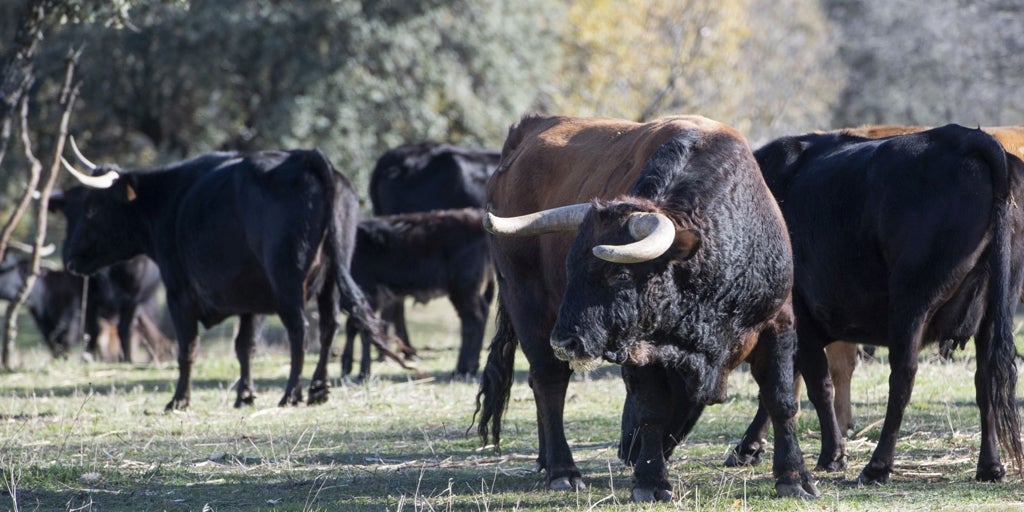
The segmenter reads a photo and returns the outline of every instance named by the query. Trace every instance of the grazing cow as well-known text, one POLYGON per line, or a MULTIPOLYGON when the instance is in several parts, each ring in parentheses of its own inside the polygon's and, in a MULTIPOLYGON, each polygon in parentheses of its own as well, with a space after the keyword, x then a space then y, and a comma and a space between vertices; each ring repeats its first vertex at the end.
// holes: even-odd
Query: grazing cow
MULTIPOLYGON (((392 215, 437 210, 484 206, 486 182, 497 166, 500 158, 500 150, 463 147, 427 141, 396 147, 386 152, 378 160, 371 175, 369 193, 374 215, 392 215)), ((390 305, 381 305, 382 318, 394 325, 397 337, 403 342, 408 355, 414 355, 406 326, 403 301, 392 301, 390 305)), ((468 376, 456 368, 457 376, 468 376)), ((478 362, 471 365, 475 375, 478 362)), ((489 257, 484 247, 484 257, 489 257)))
POLYGON ((110 167, 94 168, 93 177, 75 173, 90 188, 82 190, 82 218, 68 231, 63 256, 69 271, 88 275, 106 266, 144 253, 158 264, 166 289, 167 303, 179 345, 179 380, 167 409, 182 409, 189 405, 191 370, 198 344, 198 323, 209 327, 237 314, 241 320, 235 342, 241 370, 235 406, 252 403, 254 395, 250 366, 256 315, 277 313, 288 334, 291 362, 288 382, 280 405, 302 401, 300 380, 306 327, 303 304, 315 296, 319 310, 320 355, 309 389, 309 404, 325 401, 328 390, 326 365, 336 326, 337 303, 380 343, 380 326, 349 272, 358 215, 358 199, 347 179, 316 149, 239 154, 231 152, 211 153, 148 172, 122 172, 110 167))
MULTIPOLYGON (((832 403, 832 386, 823 347, 837 339, 889 347, 890 372, 887 410, 878 445, 859 477, 861 483, 886 483, 892 473, 896 442, 916 375, 918 354, 924 344, 948 340, 962 342, 974 336, 978 354, 975 378, 982 436, 976 480, 1001 481, 1006 471, 1000 462, 998 441, 1021 467, 1022 455, 1015 389, 1017 380, 1012 330, 1012 308, 1022 286, 1022 256, 1012 237, 1011 202, 1024 191, 1020 175, 1009 174, 1006 155, 997 141, 983 131, 949 125, 935 129, 881 139, 867 139, 838 131, 777 139, 754 152, 765 178, 783 211, 793 245, 795 276, 793 300, 799 340, 796 362, 821 423, 822 448, 817 467, 827 470, 843 469, 847 459, 832 403)), ((736 464, 756 462, 767 427, 761 410, 727 463, 736 464)))
MULTIPOLYGON (((81 340, 83 325, 89 337, 88 353, 100 356, 111 355, 125 361, 123 354, 125 336, 129 341, 135 331, 147 343, 155 359, 159 359, 169 342, 151 320, 156 314, 155 290, 148 296, 137 295, 132 297, 118 295, 122 288, 114 287, 100 275, 92 280, 88 289, 87 316, 83 323, 80 313, 82 305, 83 278, 65 271, 43 266, 26 300, 26 307, 54 357, 65 357, 73 345, 81 340), (115 350, 102 350, 98 343, 106 324, 117 324, 119 341, 115 350), (130 322, 122 322, 119 315, 129 315, 130 322), (122 324, 127 324, 123 335, 120 329, 122 324), (125 307, 124 302, 131 302, 131 309, 125 307)), ((15 300, 30 272, 30 261, 8 254, 0 264, 0 300, 15 300)), ((155 281, 159 283, 158 273, 155 281)))
MULTIPOLYGON (((81 339, 81 327, 78 314, 81 309, 82 278, 63 271, 51 269, 45 266, 40 268, 40 272, 26 299, 25 305, 50 351, 54 357, 66 357, 74 343, 81 339)), ((8 253, 0 264, 0 299, 11 301, 16 299, 21 290, 30 271, 30 261, 8 253)))
POLYGON ((753 374, 770 409, 776 436, 774 474, 779 495, 807 497, 818 494, 796 441, 792 365, 796 341, 791 310, 792 260, 782 217, 758 171, 747 142, 734 129, 701 117, 668 117, 644 125, 620 120, 529 116, 509 130, 500 166, 487 185, 489 210, 506 218, 487 216, 499 286, 497 326, 478 395, 479 431, 485 442, 499 443, 502 416, 512 386, 515 345, 519 342, 530 364, 529 381, 536 400, 540 451, 537 465, 547 471, 547 486, 552 489, 579 489, 585 487, 566 440, 563 425, 564 398, 572 371, 594 368, 603 359, 621 365, 627 393, 619 455, 635 466, 632 497, 636 502, 672 499, 665 459, 707 404, 724 402, 729 371, 749 356, 753 374))
MULTIPOLYGON (((847 342, 836 342, 826 346, 826 354, 829 362, 830 374, 835 392, 834 408, 841 432, 846 432, 854 427, 850 390, 852 374, 857 365, 857 352, 855 344, 847 342)), ((1004 147, 1011 170, 1016 167, 1024 173, 1024 134, 1024 126, 981 127, 981 129, 995 138, 1004 147)), ((843 133, 873 139, 920 132, 929 127, 892 125, 867 125, 862 127, 843 129, 843 133)), ((940 351, 944 357, 949 357, 958 345, 943 339, 940 343, 940 351)), ((1014 232, 1014 247, 1019 247, 1015 240, 1019 233, 1024 233, 1024 222, 1019 214, 1015 216, 1014 232)))
MULTIPOLYGON (((466 208, 368 218, 359 223, 351 270, 353 277, 372 305, 379 310, 411 296, 419 303, 447 294, 461 321, 461 344, 455 373, 458 377, 477 374, 486 321, 494 291, 493 270, 482 223, 482 209, 466 208)), ((344 375, 351 371, 356 324, 350 319, 346 327, 347 339, 342 358, 344 375)), ((360 375, 368 376, 370 367, 369 344, 364 342, 360 375)))

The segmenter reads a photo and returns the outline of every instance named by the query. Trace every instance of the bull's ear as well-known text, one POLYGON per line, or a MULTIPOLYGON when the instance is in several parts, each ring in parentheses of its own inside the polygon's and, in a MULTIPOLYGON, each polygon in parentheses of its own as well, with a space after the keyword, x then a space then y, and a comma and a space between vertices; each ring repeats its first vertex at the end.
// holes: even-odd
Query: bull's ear
POLYGON ((134 187, 129 183, 126 186, 126 198, 128 202, 132 202, 137 198, 137 194, 134 187))
POLYGON ((701 243, 701 239, 699 233, 693 229, 677 228, 674 243, 674 248, 676 252, 676 258, 682 261, 690 259, 697 251, 701 243))

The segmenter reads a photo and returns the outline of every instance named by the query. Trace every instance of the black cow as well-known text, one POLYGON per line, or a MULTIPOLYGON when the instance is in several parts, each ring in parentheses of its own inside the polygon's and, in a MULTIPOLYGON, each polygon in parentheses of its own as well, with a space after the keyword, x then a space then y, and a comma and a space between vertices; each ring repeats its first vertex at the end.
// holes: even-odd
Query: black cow
POLYGON ((378 160, 371 175, 369 194, 375 216, 417 212, 441 209, 453 209, 469 207, 483 207, 485 199, 485 184, 500 160, 500 152, 496 150, 462 147, 429 141, 400 146, 384 153, 378 160))
MULTIPOLYGON (((44 266, 40 270, 33 287, 29 292, 25 304, 53 357, 66 357, 72 346, 83 338, 80 319, 82 283, 82 278, 63 271, 51 269, 44 266)), ((30 261, 7 253, 0 265, 0 300, 15 300, 23 287, 30 268, 30 261)))
POLYGON ((254 396, 250 367, 255 315, 277 313, 288 332, 291 360, 289 379, 280 405, 302 401, 300 380, 306 331, 303 305, 314 296, 319 307, 320 357, 309 388, 309 403, 327 400, 327 361, 335 330, 338 303, 380 342, 380 325, 348 272, 358 217, 358 199, 347 179, 316 149, 239 154, 232 152, 211 153, 147 172, 124 172, 101 166, 93 171, 96 176, 75 176, 92 187, 82 191, 83 218, 67 232, 63 255, 68 270, 88 275, 106 266, 144 253, 157 262, 166 288, 167 302, 179 345, 179 379, 168 409, 181 409, 189 404, 191 369, 196 355, 199 322, 208 327, 236 314, 241 319, 235 343, 241 371, 235 406, 252 403, 254 396))
MULTIPOLYGON (((388 151, 377 160, 370 179, 369 195, 374 215, 390 215, 470 207, 483 208, 486 182, 497 166, 500 158, 499 150, 464 147, 430 141, 399 146, 388 151)), ((411 354, 415 353, 409 338, 404 315, 404 301, 393 301, 388 305, 381 304, 382 318, 395 326, 396 334, 411 354)), ((475 374, 478 363, 473 363, 472 367, 475 374)))
POLYGON ((497 323, 478 397, 481 437, 499 444, 501 417, 509 399, 516 342, 520 342, 530 364, 529 381, 536 401, 540 452, 538 466, 547 471, 547 487, 557 490, 585 487, 566 440, 563 425, 564 398, 572 371, 592 368, 604 360, 620 364, 628 393, 619 455, 635 466, 632 498, 637 501, 670 500, 672 495, 665 459, 707 404, 724 402, 729 371, 749 356, 763 399, 770 408, 776 434, 774 474, 779 495, 807 497, 818 494, 796 441, 792 365, 796 341, 790 305, 792 262, 785 227, 745 140, 735 130, 703 117, 668 117, 644 125, 621 120, 527 117, 509 131, 499 168, 487 184, 489 209, 504 218, 488 216, 489 230, 504 235, 543 235, 524 237, 490 236, 499 285, 497 323))
MULTIPOLYGON (((368 218, 359 223, 351 271, 354 279, 376 308, 384 309, 410 296, 421 303, 446 294, 461 320, 461 344, 455 373, 457 377, 477 374, 485 326, 494 290, 494 276, 482 222, 482 209, 466 208, 368 218)), ((342 358, 344 375, 351 371, 353 344, 356 327, 350 318, 347 327, 347 340, 342 358)), ((370 365, 369 344, 364 342, 360 376, 368 375, 370 365)))
MULTIPOLYGON (((54 357, 66 356, 71 347, 83 338, 83 327, 88 339, 86 352, 98 356, 102 353, 98 344, 104 324, 117 323, 120 351, 114 352, 122 360, 127 360, 124 355, 131 346, 130 342, 134 332, 138 332, 151 349, 155 358, 160 358, 168 341, 159 330, 152 319, 156 317, 157 309, 156 289, 159 284, 159 275, 154 264, 146 259, 141 266, 146 271, 131 274, 127 282, 135 292, 128 294, 124 280, 119 281, 119 272, 101 272, 91 278, 87 296, 86 319, 81 318, 83 278, 64 271, 43 266, 27 298, 26 306, 54 357)), ((0 265, 0 300, 15 300, 29 272, 30 261, 8 254, 0 265)), ((135 261, 126 263, 128 270, 136 268, 135 261)))
MULTIPOLYGON (((157 296, 161 281, 159 269, 151 259, 141 254, 124 262, 119 262, 99 270, 90 277, 88 298, 86 305, 85 332, 88 344, 86 349, 95 354, 99 330, 99 318, 117 318, 117 330, 121 345, 121 359, 128 362, 132 361, 131 341, 132 326, 138 317, 137 310, 140 306, 146 308, 149 319, 156 318, 157 296)), ((84 215, 83 204, 85 189, 78 188, 52 194, 49 201, 49 210, 64 214, 68 231, 73 230, 84 215)))
MULTIPOLYGON (((878 445, 859 477, 860 482, 885 483, 891 474, 897 439, 916 376, 918 353, 925 344, 948 340, 961 343, 974 336, 978 354, 975 380, 981 423, 981 443, 976 480, 997 481, 1005 476, 996 441, 1004 446, 1021 469, 1022 455, 1015 388, 1017 379, 1011 317, 1024 277, 1022 245, 1011 232, 1018 220, 1011 213, 1013 197, 1024 197, 1024 170, 1008 171, 1006 153, 996 140, 979 130, 949 125, 917 133, 874 140, 838 132, 787 137, 772 142, 754 152, 766 179, 782 210, 793 242, 795 273, 794 302, 799 340, 797 363, 821 423, 822 448, 817 467, 828 470, 843 469, 847 459, 832 403, 833 399, 824 346, 838 339, 889 347, 890 370, 888 406, 878 445)), ((761 410, 727 464, 756 462, 766 426, 761 410)))

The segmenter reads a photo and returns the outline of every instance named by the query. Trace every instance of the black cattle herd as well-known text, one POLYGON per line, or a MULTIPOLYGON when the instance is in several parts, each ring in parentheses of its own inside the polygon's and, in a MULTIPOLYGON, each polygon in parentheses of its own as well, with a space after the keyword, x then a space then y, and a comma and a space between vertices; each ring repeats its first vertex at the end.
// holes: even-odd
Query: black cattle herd
MULTIPOLYGON (((758 413, 725 463, 731 466, 758 464, 770 423, 774 430, 773 472, 779 496, 808 498, 820 495, 797 442, 795 381, 802 376, 823 428, 816 470, 838 471, 847 465, 842 426, 836 418, 826 345, 841 341, 888 347, 891 370, 887 408, 878 445, 858 481, 885 484, 893 471, 896 443, 914 384, 919 353, 926 344, 976 342, 976 384, 981 438, 976 480, 1004 480, 1001 449, 1019 472, 1024 466, 1017 402, 1012 316, 1024 282, 1024 212, 1016 205, 1024 190, 1024 163, 1006 147, 1005 133, 1024 133, 1013 126, 984 131, 957 126, 843 130, 782 137, 753 151, 738 131, 700 116, 668 117, 644 124, 610 119, 526 116, 511 127, 501 152, 426 142, 392 148, 379 159, 369 182, 373 216, 360 219, 358 193, 320 150, 210 153, 156 169, 122 171, 115 165, 95 165, 70 144, 83 171, 63 163, 82 184, 53 195, 50 205, 68 220, 62 255, 66 270, 46 267, 29 295, 28 308, 53 355, 65 355, 80 338, 93 353, 101 324, 117 325, 120 359, 131 362, 133 335, 155 336, 157 284, 163 284, 178 355, 179 380, 167 409, 187 408, 199 330, 238 316, 235 346, 241 372, 235 406, 252 404, 256 393, 249 364, 263 315, 276 314, 287 332, 291 369, 280 405, 326 401, 329 384, 327 369, 339 311, 348 314, 342 372, 352 371, 356 334, 362 338, 359 375, 369 375, 371 344, 396 361, 415 356, 405 322, 404 301, 449 297, 461 323, 461 345, 453 377, 481 379, 475 415, 483 442, 500 443, 502 416, 510 401, 516 347, 526 355, 537 412, 540 469, 550 490, 585 488, 564 434, 563 409, 570 375, 609 362, 620 365, 626 393, 622 411, 618 456, 634 470, 632 499, 668 502, 674 495, 665 462, 694 426, 705 406, 726 400, 728 373, 745 361, 760 389, 758 413), (305 399, 300 378, 309 334, 304 311, 314 299, 318 310, 319 356, 305 399), (479 366, 486 320, 496 294, 496 329, 482 373, 479 366), (91 275, 83 300, 82 275, 91 275)), ((25 281, 26 263, 11 253, 0 264, 0 298, 10 300, 25 281)))

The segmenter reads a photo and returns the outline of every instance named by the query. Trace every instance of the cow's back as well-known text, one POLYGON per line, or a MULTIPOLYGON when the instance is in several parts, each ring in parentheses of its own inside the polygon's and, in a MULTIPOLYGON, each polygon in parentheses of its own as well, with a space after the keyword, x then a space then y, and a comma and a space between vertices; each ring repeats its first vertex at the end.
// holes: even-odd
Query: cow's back
MULTIPOLYGON (((274 312, 275 305, 267 270, 275 268, 274 259, 281 256, 275 252, 281 247, 294 247, 303 253, 302 274, 307 273, 312 266, 326 228, 328 197, 323 180, 310 164, 316 156, 314 151, 266 151, 226 161, 200 178, 181 202, 175 224, 176 254, 180 271, 164 278, 191 290, 200 304, 212 308, 203 313, 210 317, 203 322, 215 322, 226 316, 248 311, 274 312), (213 304, 231 304, 231 310, 223 310, 213 304)), ((173 283, 167 282, 169 293, 173 283)))
POLYGON ((926 276, 950 280, 949 286, 958 293, 936 317, 937 336, 959 337, 965 332, 974 330, 980 315, 975 298, 982 286, 982 272, 968 273, 982 255, 980 249, 989 227, 994 197, 1006 191, 994 191, 992 171, 1003 152, 989 136, 980 131, 953 125, 884 139, 866 139, 845 133, 816 134, 773 141, 755 152, 766 180, 780 205, 793 241, 796 293, 834 339, 871 340, 885 339, 892 292, 914 285, 910 282, 891 282, 888 276, 899 275, 905 281, 926 276))

